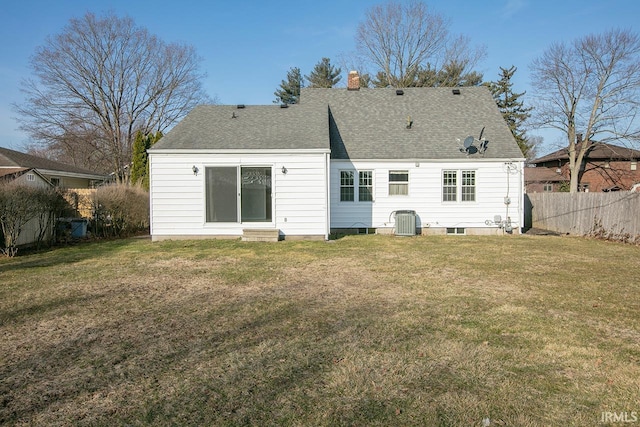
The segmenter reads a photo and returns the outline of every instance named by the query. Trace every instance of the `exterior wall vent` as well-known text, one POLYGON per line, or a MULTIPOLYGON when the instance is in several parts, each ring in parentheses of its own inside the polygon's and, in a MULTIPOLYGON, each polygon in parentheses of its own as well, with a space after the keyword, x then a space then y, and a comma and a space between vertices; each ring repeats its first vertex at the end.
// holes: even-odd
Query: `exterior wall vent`
POLYGON ((402 236, 414 236, 416 233, 416 215, 415 211, 411 210, 400 210, 395 212, 395 227, 396 225, 395 235, 402 236))

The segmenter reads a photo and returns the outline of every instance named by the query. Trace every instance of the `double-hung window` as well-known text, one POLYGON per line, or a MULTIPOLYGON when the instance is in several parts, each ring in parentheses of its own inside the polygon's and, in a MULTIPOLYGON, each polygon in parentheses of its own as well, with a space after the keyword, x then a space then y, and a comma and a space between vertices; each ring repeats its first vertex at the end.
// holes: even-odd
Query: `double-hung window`
POLYGON ((369 202, 373 201, 373 171, 362 171, 344 170, 340 172, 340 202, 351 202, 355 201, 364 202, 369 202))
POLYGON ((350 201, 354 201, 354 171, 340 171, 340 202, 350 201))
POLYGON ((457 171, 443 171, 443 201, 446 202, 457 201, 457 171))
POLYGON ((456 170, 444 170, 442 174, 442 202, 455 202, 459 201, 464 202, 476 202, 476 171, 470 170, 464 170, 460 171, 456 170))
POLYGON ((404 195, 408 195, 409 173, 405 170, 396 170, 394 171, 389 171, 389 196, 404 195))
POLYGON ((271 167, 209 167, 205 167, 206 203, 206 222, 270 222, 272 218, 272 185, 271 181, 272 173, 271 167))
POLYGON ((373 171, 359 171, 358 201, 363 202, 368 202, 373 201, 373 171))
POLYGON ((476 198, 476 175, 475 171, 470 170, 464 171, 460 171, 462 176, 461 185, 461 202, 475 202, 476 198))

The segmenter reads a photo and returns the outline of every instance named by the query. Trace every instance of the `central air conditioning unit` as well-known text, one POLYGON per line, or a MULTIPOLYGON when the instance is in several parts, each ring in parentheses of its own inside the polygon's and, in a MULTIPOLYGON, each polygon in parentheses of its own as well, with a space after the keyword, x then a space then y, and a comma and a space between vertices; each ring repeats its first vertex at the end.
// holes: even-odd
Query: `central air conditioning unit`
POLYGON ((412 236, 416 235, 416 212, 412 210, 400 210, 395 212, 395 235, 402 236, 412 236))

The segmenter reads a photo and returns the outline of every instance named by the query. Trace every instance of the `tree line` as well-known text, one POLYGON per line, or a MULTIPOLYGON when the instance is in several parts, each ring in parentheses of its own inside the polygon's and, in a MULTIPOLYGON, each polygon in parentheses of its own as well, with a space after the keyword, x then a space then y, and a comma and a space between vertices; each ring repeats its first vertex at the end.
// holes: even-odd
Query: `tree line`
MULTIPOLYGON (((634 31, 616 29, 551 46, 531 63, 533 95, 514 91, 512 79, 517 67, 501 67, 496 81, 485 82, 476 68, 486 55, 486 47, 473 45, 469 38, 451 33, 449 20, 432 10, 422 1, 400 3, 391 1, 368 9, 355 33, 356 51, 342 60, 339 68, 324 56, 307 76, 297 67, 291 68, 274 93, 276 103, 296 103, 302 87, 334 87, 340 83, 342 68, 358 70, 362 87, 442 87, 487 85, 525 157, 534 156, 541 139, 529 135, 532 129, 547 127, 560 130, 564 136, 570 159, 571 191, 576 191, 582 164, 588 152, 595 144, 616 141, 631 145, 640 141, 640 128, 636 115, 640 94, 640 38, 634 31)), ((164 42, 131 20, 108 14, 102 18, 89 13, 82 17, 71 19, 67 27, 36 50, 31 62, 33 77, 22 82, 26 100, 16 107, 22 127, 49 156, 76 165, 109 172, 123 178, 133 158, 138 158, 135 175, 144 182, 144 148, 183 117, 197 104, 213 102, 203 89, 199 58, 191 45, 164 42), (137 142, 143 151, 136 151, 137 142)))

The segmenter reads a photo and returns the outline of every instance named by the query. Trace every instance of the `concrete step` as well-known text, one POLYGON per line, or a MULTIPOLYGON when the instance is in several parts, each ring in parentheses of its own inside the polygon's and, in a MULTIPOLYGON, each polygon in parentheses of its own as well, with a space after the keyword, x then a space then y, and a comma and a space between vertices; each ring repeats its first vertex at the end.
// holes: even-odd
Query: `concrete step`
POLYGON ((242 241, 256 241, 275 242, 279 241, 279 229, 243 229, 242 241))

